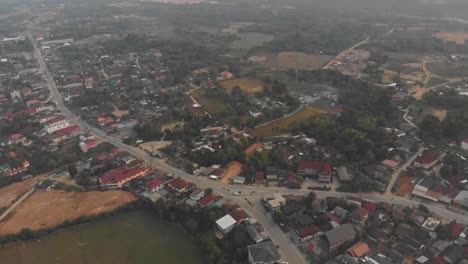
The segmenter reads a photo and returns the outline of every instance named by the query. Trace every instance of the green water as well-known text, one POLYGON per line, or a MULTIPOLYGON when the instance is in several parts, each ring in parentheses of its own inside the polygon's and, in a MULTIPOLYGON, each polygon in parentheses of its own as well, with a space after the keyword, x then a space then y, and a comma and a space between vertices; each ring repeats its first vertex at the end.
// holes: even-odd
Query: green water
POLYGON ((91 264, 143 264, 147 263, 156 264, 176 264, 181 263, 200 264, 204 263, 202 255, 195 242, 189 239, 183 231, 172 225, 157 220, 143 210, 139 210, 120 215, 102 218, 92 223, 83 224, 59 230, 37 241, 8 246, 0 249, 0 263, 5 264, 91 264))

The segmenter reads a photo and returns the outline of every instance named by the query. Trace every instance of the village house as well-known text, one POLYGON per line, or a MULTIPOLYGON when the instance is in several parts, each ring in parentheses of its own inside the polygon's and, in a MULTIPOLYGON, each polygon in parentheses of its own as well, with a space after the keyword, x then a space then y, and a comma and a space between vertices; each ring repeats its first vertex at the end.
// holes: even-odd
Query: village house
POLYGON ((11 144, 9 145, 20 143, 24 144, 26 141, 27 140, 23 134, 19 133, 16 133, 11 135, 10 134, 8 144, 11 144))
POLYGON ((369 212, 363 208, 359 207, 349 213, 349 217, 352 222, 356 225, 364 225, 367 221, 369 216, 369 212))
POLYGON ((154 178, 146 183, 145 185, 149 191, 154 192, 156 192, 162 189, 164 181, 158 178, 154 178))
POLYGON ((205 194, 205 193, 202 189, 196 188, 196 189, 192 191, 190 195, 190 199, 194 201, 199 201, 205 194))
POLYGON ((461 147, 463 150, 468 151, 468 138, 466 138, 462 140, 461 143, 461 147))
POLYGON ((281 206, 285 205, 286 201, 284 197, 277 193, 274 193, 272 197, 264 197, 263 200, 267 208, 272 211, 276 211, 280 209, 281 207, 281 206))
POLYGON ((308 161, 302 160, 298 162, 297 170, 298 174, 303 176, 310 177, 317 177, 318 182, 327 183, 331 183, 332 177, 332 170, 328 162, 318 161, 308 161))
POLYGON ((235 219, 229 214, 228 214, 223 217, 217 220, 216 223, 218 230, 222 232, 224 234, 226 234, 233 230, 235 226, 237 223, 235 219))
POLYGON ((249 263, 254 264, 270 264, 279 263, 281 258, 278 252, 278 250, 274 243, 270 241, 262 243, 249 246, 248 245, 248 249, 249 263))
POLYGON ((336 227, 329 231, 325 232, 325 236, 329 244, 329 250, 330 252, 334 252, 343 245, 353 241, 356 237, 356 232, 353 227, 352 224, 343 224, 345 225, 340 225, 336 227))
POLYGON ((310 240, 317 236, 321 235, 322 233, 320 228, 316 226, 309 226, 307 227, 303 227, 298 229, 292 233, 292 239, 297 243, 302 243, 310 240))
POLYGON ((350 182, 353 178, 353 176, 349 173, 347 168, 344 166, 339 166, 336 170, 338 177, 341 183, 342 182, 350 182))
POLYGON ((188 183, 182 179, 180 178, 176 178, 168 183, 167 186, 171 189, 175 191, 180 194, 181 193, 186 191, 188 187, 188 183))
POLYGON ((371 251, 369 247, 366 243, 362 242, 359 242, 354 245, 346 250, 347 253, 353 257, 358 258, 360 258, 367 254, 371 251))
POLYGON ((419 167, 421 167, 425 169, 429 169, 436 165, 439 160, 442 156, 442 155, 437 152, 427 150, 429 151, 426 151, 419 157, 415 160, 414 165, 414 166, 419 167))
POLYGON ((82 152, 86 153, 91 149, 97 147, 97 142, 95 140, 91 139, 87 139, 79 143, 79 146, 82 151, 82 152))
POLYGON ((49 134, 59 130, 67 127, 70 125, 69 122, 64 116, 60 115, 52 119, 45 122, 45 129, 48 134, 49 132, 49 134))
POLYGON ((136 178, 141 176, 145 176, 150 170, 147 166, 142 166, 130 169, 126 167, 121 167, 114 170, 110 172, 105 174, 98 179, 102 187, 103 186, 109 188, 119 188, 129 181, 136 178))

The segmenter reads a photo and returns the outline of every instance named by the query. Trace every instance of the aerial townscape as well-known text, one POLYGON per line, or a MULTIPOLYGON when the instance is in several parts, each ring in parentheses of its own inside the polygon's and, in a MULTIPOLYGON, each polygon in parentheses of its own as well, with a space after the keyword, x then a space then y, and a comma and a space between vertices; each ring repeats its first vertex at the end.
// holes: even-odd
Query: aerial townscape
POLYGON ((73 0, 69 1, 29 0, 20 1, 0 0, 0 263, 51 263, 142 264, 149 263, 238 264, 242 263, 411 264, 468 264, 468 2, 463 0, 217 0, 133 0, 73 0))

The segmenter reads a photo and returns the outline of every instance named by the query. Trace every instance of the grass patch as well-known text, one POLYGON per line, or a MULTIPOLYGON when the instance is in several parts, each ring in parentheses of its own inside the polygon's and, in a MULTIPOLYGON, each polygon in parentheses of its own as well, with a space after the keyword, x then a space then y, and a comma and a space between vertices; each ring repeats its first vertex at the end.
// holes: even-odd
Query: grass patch
POLYGON ((425 87, 429 88, 443 84, 447 82, 449 82, 445 79, 444 79, 436 77, 433 77, 429 79, 425 86, 425 87))
POLYGON ((329 111, 316 108, 311 108, 307 107, 309 108, 305 108, 291 116, 275 121, 259 127, 255 128, 248 133, 254 137, 269 137, 279 135, 284 133, 289 132, 294 128, 298 127, 302 123, 306 122, 311 119, 319 116, 322 114, 329 113, 329 111))
POLYGON ((427 69, 431 72, 444 78, 462 78, 468 75, 468 66, 460 66, 443 62, 432 62, 426 64, 427 69))

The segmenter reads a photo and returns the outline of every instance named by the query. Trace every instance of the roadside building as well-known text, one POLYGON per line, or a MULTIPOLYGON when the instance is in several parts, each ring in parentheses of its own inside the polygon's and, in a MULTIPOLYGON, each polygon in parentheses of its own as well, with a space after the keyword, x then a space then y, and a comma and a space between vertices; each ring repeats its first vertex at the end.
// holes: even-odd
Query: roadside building
POLYGON ((350 174, 345 166, 339 166, 336 171, 337 171, 338 179, 339 177, 340 182, 350 182, 353 178, 354 177, 350 174))
POLYGON ((332 177, 332 170, 328 162, 320 161, 309 161, 301 160, 298 164, 297 170, 298 174, 308 177, 317 177, 318 182, 327 183, 331 183, 332 177))
POLYGON ((217 228, 223 233, 226 234, 233 230, 237 222, 236 221, 230 214, 228 214, 216 221, 217 228))
POLYGON ((353 227, 352 224, 343 224, 345 225, 340 225, 336 227, 329 231, 325 232, 325 236, 329 244, 329 251, 331 252, 335 252, 339 247, 353 241, 356 237, 356 232, 353 227))
POLYGON ((425 151, 422 155, 415 160, 414 165, 417 167, 421 167, 425 169, 429 169, 437 164, 442 155, 439 153, 435 151, 425 151))
POLYGON ((145 185, 148 189, 148 190, 152 192, 156 192, 162 189, 164 181, 158 178, 154 178, 146 183, 145 185))
POLYGON ((69 122, 64 116, 60 115, 59 115, 45 122, 45 129, 48 134, 52 133, 61 129, 63 129, 69 126, 70 125, 69 122))
POLYGON ((322 234, 321 230, 319 227, 315 226, 306 226, 308 227, 303 227, 298 229, 293 232, 291 236, 293 240, 297 243, 302 243, 310 240, 317 236, 322 234))
POLYGON ((144 165, 139 167, 133 168, 122 167, 114 170, 100 177, 99 179, 100 185, 109 188, 118 188, 129 181, 138 177, 146 175, 150 169, 144 165))
POLYGON ((254 264, 270 264, 279 263, 281 258, 279 254, 276 246, 270 241, 262 243, 253 245, 252 245, 248 247, 248 253, 249 263, 254 264))

